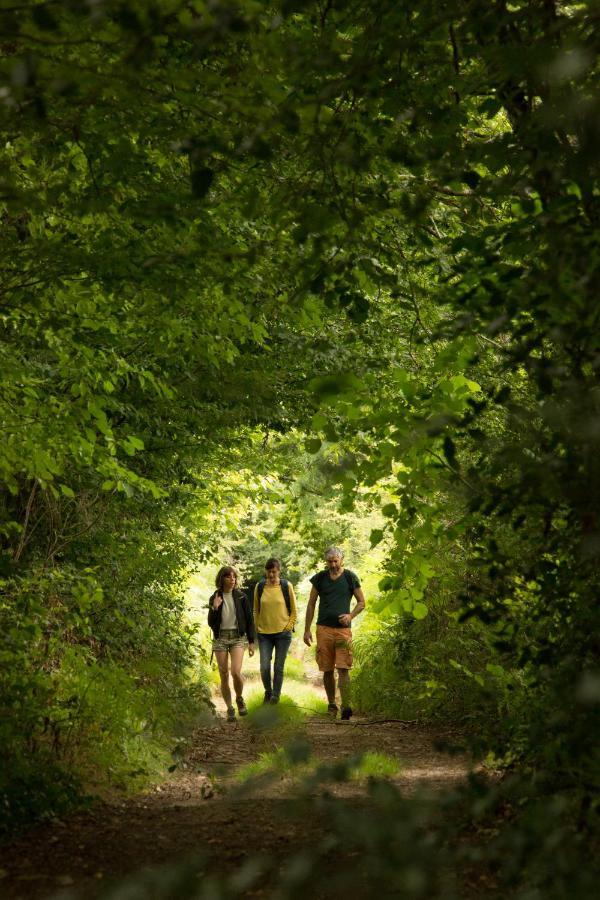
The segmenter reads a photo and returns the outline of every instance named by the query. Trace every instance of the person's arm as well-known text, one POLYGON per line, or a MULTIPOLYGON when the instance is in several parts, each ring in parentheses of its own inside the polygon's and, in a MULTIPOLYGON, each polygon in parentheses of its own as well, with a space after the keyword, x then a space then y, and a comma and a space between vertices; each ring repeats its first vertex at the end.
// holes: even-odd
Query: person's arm
POLYGON ((209 598, 208 625, 212 628, 216 625, 216 621, 218 618, 218 610, 224 601, 221 595, 220 597, 217 591, 209 598))
POLYGON ((249 656, 253 656, 255 649, 255 627, 252 607, 245 593, 242 593, 242 597, 241 601, 245 611, 247 626, 247 635, 249 643, 249 656))
POLYGON ((339 620, 342 625, 346 627, 350 626, 352 620, 364 610, 366 605, 366 601, 361 587, 356 587, 353 592, 357 602, 353 609, 347 614, 339 615, 339 620))
POLYGON ((288 587, 290 599, 290 606, 291 608, 289 620, 285 630, 291 632, 296 624, 297 618, 297 603, 293 586, 288 581, 288 587))
POLYGON ((254 586, 253 599, 253 613, 255 626, 258 620, 259 611, 258 604, 258 583, 254 586))
POLYGON ((312 642, 311 627, 314 616, 316 604, 318 597, 318 593, 315 587, 313 585, 309 598, 306 610, 305 625, 304 638, 303 636, 304 643, 311 647, 312 642))

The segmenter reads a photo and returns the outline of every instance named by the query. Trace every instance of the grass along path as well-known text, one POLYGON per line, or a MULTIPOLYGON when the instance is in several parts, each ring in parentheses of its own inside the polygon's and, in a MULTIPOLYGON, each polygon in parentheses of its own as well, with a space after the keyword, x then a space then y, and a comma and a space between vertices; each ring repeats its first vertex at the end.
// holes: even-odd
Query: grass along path
MULTIPOLYGON (((136 797, 98 805, 36 828, 0 852, 0 894, 8 900, 45 898, 106 896, 126 900, 183 896, 166 883, 185 872, 192 881, 189 896, 220 898, 240 895, 240 871, 248 883, 246 896, 271 896, 271 884, 285 873, 285 861, 303 847, 305 863, 316 848, 322 848, 332 820, 332 809, 348 813, 350 824, 372 804, 372 777, 386 777, 406 799, 420 792, 433 794, 463 782, 468 768, 466 758, 440 749, 442 743, 455 744, 455 734, 410 723, 371 721, 357 716, 348 722, 333 721, 326 716, 323 690, 315 685, 316 673, 310 670, 305 678, 287 678, 281 705, 275 709, 262 706, 262 686, 254 674, 248 679, 246 693, 251 715, 234 723, 225 722, 223 702, 215 695, 216 714, 195 730, 181 764, 159 785, 136 797), (253 860, 262 860, 270 874, 252 882, 253 860), (212 885, 213 893, 200 894, 198 885, 212 885), (193 859, 189 872, 180 860, 193 859), (132 881, 119 881, 141 870, 132 881), (348 760, 353 761, 348 771, 342 771, 348 760)), ((332 896, 324 883, 310 897, 332 896)))

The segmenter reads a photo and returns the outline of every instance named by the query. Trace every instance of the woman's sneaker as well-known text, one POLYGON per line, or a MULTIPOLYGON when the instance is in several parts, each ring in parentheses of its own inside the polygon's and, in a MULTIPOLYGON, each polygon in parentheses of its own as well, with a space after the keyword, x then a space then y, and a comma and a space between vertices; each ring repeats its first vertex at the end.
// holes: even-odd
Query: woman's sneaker
POLYGON ((240 716, 245 716, 248 712, 244 699, 241 696, 236 698, 236 702, 238 710, 240 716))
POLYGON ((234 707, 228 707, 227 710, 227 715, 226 717, 228 722, 234 722, 236 718, 235 711, 234 707))
POLYGON ((338 706, 334 703, 329 703, 327 709, 327 714, 333 718, 337 717, 338 710, 338 706))

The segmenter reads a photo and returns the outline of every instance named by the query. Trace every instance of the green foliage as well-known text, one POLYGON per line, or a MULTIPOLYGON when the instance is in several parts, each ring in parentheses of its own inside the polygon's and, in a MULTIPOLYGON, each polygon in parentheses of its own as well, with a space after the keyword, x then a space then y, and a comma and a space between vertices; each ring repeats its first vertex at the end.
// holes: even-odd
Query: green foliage
POLYGON ((353 680, 353 702, 360 710, 407 720, 436 720, 460 725, 468 729, 483 728, 491 721, 495 723, 506 714, 509 689, 489 670, 495 666, 486 660, 497 658, 480 627, 460 625, 444 611, 436 610, 422 623, 408 616, 390 619, 375 626, 374 630, 360 633, 354 642, 356 668, 353 680))
POLYGON ((5 809, 4 828, 10 828, 24 819, 57 809, 85 791, 104 791, 112 785, 126 790, 164 772, 174 738, 189 727, 208 697, 202 659, 196 659, 193 631, 185 624, 180 566, 181 540, 165 536, 157 543, 156 510, 150 511, 144 501, 128 511, 117 495, 96 507, 92 521, 79 522, 51 500, 51 530, 45 517, 46 504, 31 507, 37 527, 18 569, 4 580, 4 592, 0 607, 2 668, 0 678, 0 740, 5 761, 0 787, 5 809), (35 787, 26 790, 27 810, 17 798, 24 779, 35 787), (48 562, 48 548, 60 547, 58 559, 48 562), (191 681, 188 671, 193 665, 199 672, 191 681))
POLYGON ((301 682, 304 680, 304 666, 302 661, 290 654, 287 655, 285 666, 285 678, 301 682))
MULTIPOLYGON (((175 728, 184 726, 184 722, 177 719, 187 710, 188 720, 192 718, 186 708, 193 696, 185 697, 183 685, 178 694, 170 698, 159 695, 155 687, 144 685, 145 678, 136 679, 121 666, 106 662, 100 665, 91 661, 88 654, 76 651, 65 654, 56 681, 56 707, 69 710, 69 720, 61 722, 63 735, 60 756, 79 776, 83 783, 101 788, 107 784, 107 774, 111 784, 124 791, 162 774, 170 761, 170 744, 175 728)), ((160 670, 162 660, 143 667, 144 672, 160 670)), ((56 723, 58 717, 51 708, 48 716, 56 723)), ((203 700, 201 692, 197 701, 203 700)))
MULTIPOLYGON (((312 772, 311 778, 323 779, 322 768, 310 755, 308 746, 303 743, 301 738, 297 738, 294 743, 288 744, 273 751, 261 753, 258 759, 241 767, 236 773, 236 780, 243 782, 258 778, 265 780, 283 776, 292 777, 297 781, 306 777, 312 772)), ((399 773, 400 766, 396 758, 373 751, 369 751, 351 758, 344 764, 339 780, 349 779, 356 781, 367 779, 385 780, 399 773)))
POLYGON ((4 776, 0 785, 0 801, 3 811, 3 818, 0 833, 3 838, 25 827, 37 819, 49 815, 55 816, 67 811, 77 803, 81 804, 85 797, 82 785, 73 774, 65 772, 64 768, 56 765, 51 754, 41 753, 32 760, 24 758, 17 759, 13 756, 7 756, 6 760, 9 767, 9 777, 4 776))
MULTIPOLYGON (((150 705, 171 689, 183 692, 194 649, 180 594, 184 570, 222 554, 245 562, 248 575, 275 549, 294 576, 313 568, 325 543, 341 543, 364 559, 386 560, 378 612, 399 618, 381 637, 401 649, 378 656, 396 691, 406 677, 414 713, 497 716, 479 735, 494 755, 547 774, 547 785, 590 799, 598 785, 598 757, 588 748, 598 723, 596 614, 600 549, 598 339, 598 30, 591 4, 382 2, 357 5, 300 3, 221 5, 108 0, 100 4, 26 2, 0 14, 1 141, 0 412, 4 438, 0 452, 1 702, 0 750, 17 771, 34 771, 43 753, 58 759, 66 729, 84 742, 61 678, 83 680, 86 667, 129 697, 135 682, 150 705), (277 477, 271 477, 268 444, 280 442, 277 477), (243 510, 231 499, 243 491, 243 510)), ((106 719, 102 689, 90 690, 97 711, 86 710, 87 729, 106 719)), ((114 734, 124 734, 126 702, 118 705, 114 734)), ((425 875, 412 893, 441 892, 425 875)), ((365 705, 378 702, 363 669, 365 705)))
POLYGON ((274 751, 261 753, 259 757, 256 761, 246 764, 236 771, 236 779, 242 782, 255 778, 267 775, 280 775, 289 774, 296 769, 296 762, 288 753, 286 748, 281 747, 274 751))
POLYGON ((368 778, 378 779, 380 780, 392 777, 400 771, 400 765, 397 759, 383 753, 372 751, 366 751, 360 758, 352 772, 352 777, 357 780, 368 778))
MULTIPOLYGON (((276 727, 296 725, 301 725, 307 716, 316 714, 325 715, 327 707, 326 702, 309 689, 294 685, 292 691, 287 691, 284 683, 284 691, 277 706, 273 707, 267 705, 263 706, 263 693, 262 689, 250 695, 247 704, 251 715, 249 720, 250 724, 259 728, 264 727, 276 727)), ((286 662, 285 678, 288 678, 287 667, 289 660, 289 656, 286 662)))

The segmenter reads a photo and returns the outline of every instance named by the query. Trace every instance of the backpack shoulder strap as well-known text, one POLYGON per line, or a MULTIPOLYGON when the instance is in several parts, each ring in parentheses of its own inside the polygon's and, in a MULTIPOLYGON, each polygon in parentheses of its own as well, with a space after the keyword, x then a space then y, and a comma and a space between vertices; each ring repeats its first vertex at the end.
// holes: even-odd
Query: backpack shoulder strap
POLYGON ((288 615, 291 615, 291 604, 289 587, 289 583, 286 579, 282 578, 280 580, 280 584, 286 605, 288 615))
POLYGON ((351 597, 354 595, 354 585, 353 581, 352 574, 350 570, 344 569, 344 573, 351 597))
POLYGON ((264 578, 257 582, 256 587, 257 593, 258 611, 260 614, 260 608, 262 595, 264 591, 265 583, 266 583, 264 578))
POLYGON ((322 570, 317 573, 317 579, 315 585, 314 585, 318 593, 320 594, 323 582, 324 577, 328 574, 328 570, 322 570))

